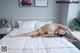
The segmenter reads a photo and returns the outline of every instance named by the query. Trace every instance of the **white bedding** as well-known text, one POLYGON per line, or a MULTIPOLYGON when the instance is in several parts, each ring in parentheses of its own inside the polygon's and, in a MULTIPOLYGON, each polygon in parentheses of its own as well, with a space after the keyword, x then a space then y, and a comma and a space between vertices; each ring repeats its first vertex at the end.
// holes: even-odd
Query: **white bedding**
MULTIPOLYGON (((57 38, 59 37, 51 38, 38 38, 24 37, 18 37, 10 38, 6 36, 10 36, 8 35, 13 33, 13 35, 21 33, 25 33, 25 31, 21 32, 23 31, 19 31, 22 29, 14 29, 13 31, 0 40, 0 45, 5 45, 3 44, 8 45, 8 53, 80 53, 80 50, 79 50, 71 43, 64 38, 57 38)), ((26 32, 31 32, 29 30, 27 31, 26 29, 26 32)))
POLYGON ((27 33, 33 31, 32 29, 22 30, 24 29, 18 28, 14 28, 11 32, 6 35, 5 37, 14 36, 19 35, 17 34, 27 33))
POLYGON ((38 38, 24 37, 18 37, 14 38, 4 38, 1 40, 0 41, 0 45, 4 45, 4 41, 7 46, 8 44, 8 52, 11 53, 80 53, 80 51, 72 44, 65 39, 63 38, 38 38))

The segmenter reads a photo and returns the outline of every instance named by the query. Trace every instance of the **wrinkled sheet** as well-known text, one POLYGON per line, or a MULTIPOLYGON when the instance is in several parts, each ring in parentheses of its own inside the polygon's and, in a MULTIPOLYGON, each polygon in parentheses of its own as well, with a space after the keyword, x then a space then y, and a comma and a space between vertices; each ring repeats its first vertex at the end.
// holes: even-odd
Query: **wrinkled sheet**
POLYGON ((80 51, 71 43, 70 42, 63 38, 56 37, 52 38, 43 38, 39 37, 37 38, 25 37, 16 37, 12 38, 4 38, 0 40, 0 45, 5 45, 3 44, 8 45, 8 53, 80 53, 80 51))
POLYGON ((28 33, 33 31, 35 30, 30 29, 26 29, 24 30, 20 28, 21 29, 17 28, 14 28, 11 32, 6 35, 5 37, 8 37, 13 36, 13 37, 17 35, 22 34, 28 33))

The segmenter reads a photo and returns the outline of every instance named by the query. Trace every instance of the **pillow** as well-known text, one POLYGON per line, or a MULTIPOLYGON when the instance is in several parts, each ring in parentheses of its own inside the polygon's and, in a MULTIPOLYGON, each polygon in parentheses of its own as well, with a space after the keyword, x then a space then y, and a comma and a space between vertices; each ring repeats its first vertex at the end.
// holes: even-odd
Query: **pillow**
POLYGON ((19 27, 19 29, 28 30, 26 29, 30 30, 28 29, 32 30, 30 29, 34 30, 35 28, 35 21, 28 21, 24 22, 22 21, 18 21, 19 27))
POLYGON ((36 21, 35 28, 37 29, 43 26, 43 25, 52 23, 52 21, 46 22, 36 21))
POLYGON ((19 28, 20 28, 24 27, 21 25, 23 25, 23 21, 17 21, 17 22, 19 26, 19 28))
POLYGON ((35 21, 26 21, 28 22, 23 22, 23 30, 27 29, 31 29, 34 30, 35 28, 35 21))

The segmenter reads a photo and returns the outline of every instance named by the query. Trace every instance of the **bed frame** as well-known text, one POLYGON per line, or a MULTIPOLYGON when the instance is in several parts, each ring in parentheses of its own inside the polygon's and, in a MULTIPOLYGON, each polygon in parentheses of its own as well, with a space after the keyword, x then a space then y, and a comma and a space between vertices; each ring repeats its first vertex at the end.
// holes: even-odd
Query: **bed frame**
POLYGON ((16 17, 12 18, 12 27, 14 28, 18 28, 18 23, 16 22, 20 20, 21 21, 33 21, 31 20, 43 21, 48 22, 49 21, 53 21, 53 23, 57 23, 57 19, 53 17, 16 17))

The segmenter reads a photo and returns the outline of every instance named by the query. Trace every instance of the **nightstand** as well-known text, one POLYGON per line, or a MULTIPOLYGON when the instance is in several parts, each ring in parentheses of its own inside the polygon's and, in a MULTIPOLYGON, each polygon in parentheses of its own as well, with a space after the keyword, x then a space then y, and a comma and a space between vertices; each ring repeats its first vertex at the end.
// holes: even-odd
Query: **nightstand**
POLYGON ((73 33, 72 31, 73 35, 77 40, 78 41, 72 43, 75 45, 79 50, 80 48, 80 31, 73 31, 73 33))
POLYGON ((3 27, 5 28, 0 28, 0 40, 2 38, 12 30, 12 28, 10 27, 3 27))

